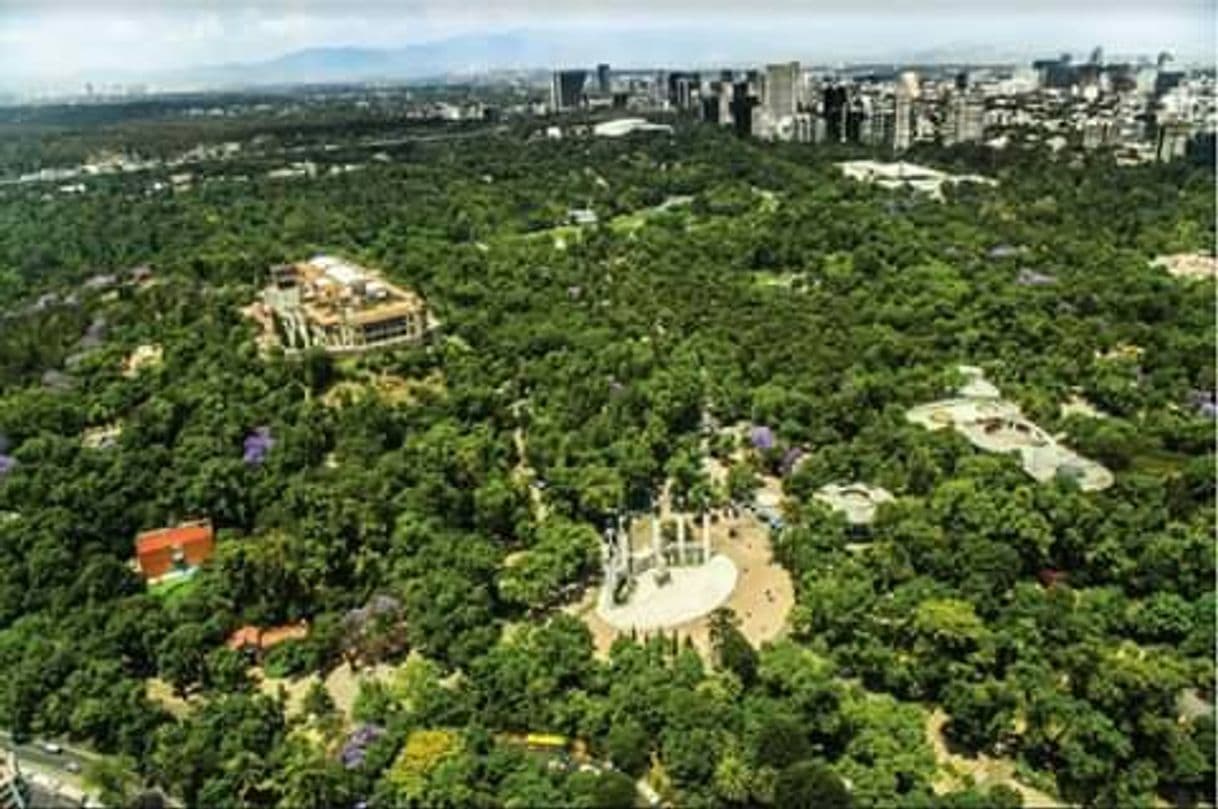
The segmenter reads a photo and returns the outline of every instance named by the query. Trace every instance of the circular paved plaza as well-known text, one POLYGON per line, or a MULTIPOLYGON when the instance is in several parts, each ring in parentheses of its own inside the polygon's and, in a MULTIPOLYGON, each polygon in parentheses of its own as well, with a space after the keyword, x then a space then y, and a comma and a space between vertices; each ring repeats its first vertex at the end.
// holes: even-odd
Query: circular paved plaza
POLYGON ((624 604, 598 606, 598 615, 609 624, 620 631, 646 631, 677 626, 697 619, 727 602, 736 586, 738 571, 732 560, 723 555, 716 555, 706 564, 668 568, 669 581, 662 584, 656 570, 651 570, 637 578, 634 590, 624 604))

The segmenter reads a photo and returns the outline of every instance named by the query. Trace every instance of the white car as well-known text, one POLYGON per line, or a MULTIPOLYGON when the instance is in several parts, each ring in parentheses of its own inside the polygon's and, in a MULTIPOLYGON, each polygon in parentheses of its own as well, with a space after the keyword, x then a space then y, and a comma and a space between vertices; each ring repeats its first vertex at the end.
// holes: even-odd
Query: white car
POLYGON ((62 753, 62 747, 54 742, 43 742, 40 747, 47 753, 58 755, 62 753))

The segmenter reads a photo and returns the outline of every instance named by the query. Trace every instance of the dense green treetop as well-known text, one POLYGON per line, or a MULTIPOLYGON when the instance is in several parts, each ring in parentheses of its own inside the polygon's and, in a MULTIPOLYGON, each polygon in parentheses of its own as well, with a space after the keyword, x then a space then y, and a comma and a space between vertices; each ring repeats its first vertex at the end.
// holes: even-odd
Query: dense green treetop
MULTIPOLYGON (((1064 798, 1106 805, 1213 798, 1213 716, 1180 717, 1181 693, 1213 699, 1213 423, 1195 412, 1192 391, 1214 391, 1213 283, 1177 281, 1147 263, 1160 253, 1213 249, 1213 173, 1183 164, 1119 168, 1102 152, 1074 164, 1018 147, 1000 156, 932 150, 921 158, 992 174, 998 187, 962 185, 941 202, 843 180, 828 149, 738 141, 707 126, 657 138, 543 140, 516 129, 388 147, 379 161, 337 114, 334 128, 293 140, 285 124, 270 134, 299 151, 256 150, 197 166, 189 190, 151 190, 169 169, 90 179, 79 196, 42 184, 0 186, 0 450, 16 463, 0 480, 0 726, 24 734, 59 736, 132 758, 139 777, 198 805, 535 805, 616 806, 633 794, 630 780, 645 774, 680 805, 1014 805, 1009 789, 979 787, 935 799, 936 763, 926 732, 927 710, 943 707, 951 744, 1010 757, 1064 798), (554 608, 597 572, 598 532, 618 505, 643 506, 667 474, 692 504, 712 498, 698 467, 703 411, 725 425, 743 419, 774 429, 778 454, 731 469, 729 493, 743 499, 789 447, 808 453, 784 484, 791 512, 775 551, 796 582, 797 600, 783 641, 754 650, 726 614, 716 615, 710 660, 666 638, 619 640, 607 661, 594 659, 588 630, 554 608), (252 300, 272 264, 323 251, 357 259, 422 292, 444 325, 429 345, 351 359, 259 353, 242 307, 252 300), (331 670, 349 649, 345 617, 379 595, 401 604, 400 642, 368 646, 414 654, 393 684, 362 689, 355 713, 387 730, 356 769, 342 767, 324 694, 310 694, 311 717, 288 717, 282 701, 256 692, 223 640, 240 625, 310 621, 311 633, 268 656, 267 670, 300 675, 331 670), (1013 459, 977 453, 962 437, 907 424, 904 409, 950 392, 958 363, 976 364, 1040 425, 1115 471, 1117 484, 1098 494, 1028 479, 1013 459), (205 516, 220 530, 216 555, 187 587, 150 594, 128 564, 137 531, 205 516), (862 539, 810 497, 821 484, 855 480, 883 485, 898 496, 862 539), (556 767, 497 738, 532 731, 577 737, 623 772, 556 767), (84 278, 151 264, 155 283, 90 290, 84 278), (173 716, 145 692, 152 676, 192 699, 189 716, 173 716), (266 464, 242 463, 242 439, 263 424, 276 438, 266 464), (163 364, 126 377, 121 362, 141 343, 163 347, 163 364), (306 158, 320 166, 317 178, 269 179, 267 171, 306 158), (84 447, 84 430, 121 423, 113 448, 84 447), (568 207, 595 208, 602 224, 581 230, 565 225, 568 207), (1061 404, 1077 393, 1107 416, 1062 415, 1061 404), (409 396, 373 395, 373 380, 407 379, 409 396), (1053 277, 1053 285, 1021 286, 1022 268, 1053 277), (543 522, 531 505, 530 474, 550 513, 543 522), (79 341, 100 317, 106 332, 95 347, 79 341)), ((25 139, 11 173, 55 155, 54 138, 25 139)), ((166 154, 180 145, 161 120, 127 125, 166 154)))

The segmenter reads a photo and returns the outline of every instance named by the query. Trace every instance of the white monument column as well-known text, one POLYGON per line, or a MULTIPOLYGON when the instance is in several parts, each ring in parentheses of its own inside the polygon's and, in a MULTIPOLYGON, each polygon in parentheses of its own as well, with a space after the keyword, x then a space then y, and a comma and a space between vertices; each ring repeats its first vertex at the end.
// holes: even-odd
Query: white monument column
POLYGON ((602 546, 603 580, 601 599, 602 608, 606 608, 612 605, 617 582, 614 554, 614 536, 606 536, 602 546))
POLYGON ((661 571, 666 570, 667 564, 664 552, 661 533, 658 519, 653 512, 651 516, 651 535, 653 551, 655 555, 657 569, 661 571))
POLYGON ((628 577, 633 571, 632 560, 628 541, 626 536, 622 533, 618 533, 616 536, 617 549, 620 565, 624 572, 628 577))
POLYGON ((684 515, 678 514, 677 521, 678 564, 683 565, 687 564, 686 545, 686 531, 684 515))

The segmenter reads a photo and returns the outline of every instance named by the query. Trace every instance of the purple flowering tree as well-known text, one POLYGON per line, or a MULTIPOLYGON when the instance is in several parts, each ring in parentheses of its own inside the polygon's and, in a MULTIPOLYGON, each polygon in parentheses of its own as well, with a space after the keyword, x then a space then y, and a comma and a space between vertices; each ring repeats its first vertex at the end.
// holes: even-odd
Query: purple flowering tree
POLYGON ((784 476, 788 475, 794 471, 806 454, 805 450, 799 447, 792 447, 785 452, 781 460, 780 468, 781 472, 784 476))
POLYGON ((340 754, 340 760, 345 769, 356 769, 362 766, 366 759, 368 747, 385 735, 386 731, 384 727, 373 724, 363 724, 349 734, 343 745, 340 754))
POLYGON ((771 450, 776 446, 776 440, 773 431, 767 426, 755 426, 750 433, 750 442, 752 447, 756 450, 764 452, 771 450))
POLYGON ((260 426, 244 439, 244 446, 243 461, 248 465, 260 465, 266 460, 274 443, 270 428, 265 426, 260 426))

